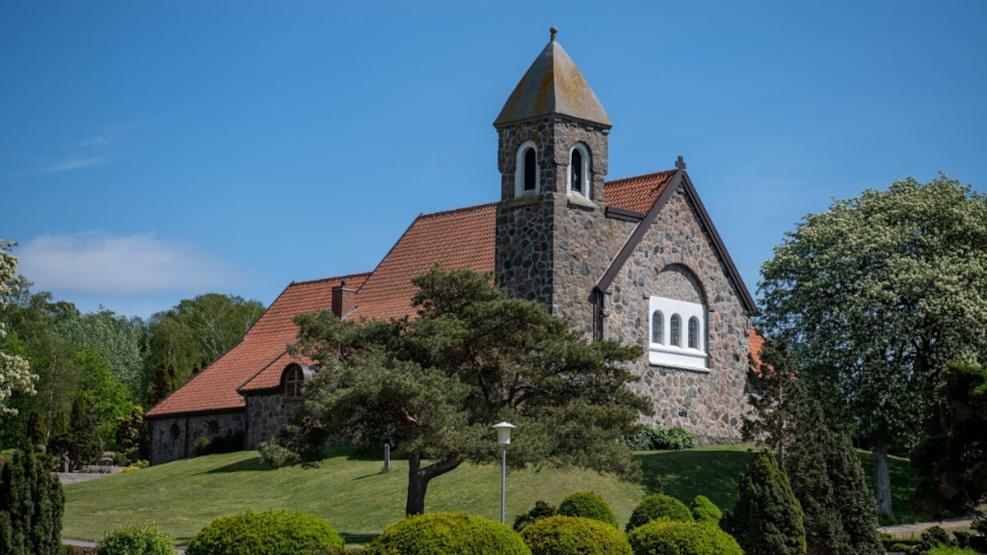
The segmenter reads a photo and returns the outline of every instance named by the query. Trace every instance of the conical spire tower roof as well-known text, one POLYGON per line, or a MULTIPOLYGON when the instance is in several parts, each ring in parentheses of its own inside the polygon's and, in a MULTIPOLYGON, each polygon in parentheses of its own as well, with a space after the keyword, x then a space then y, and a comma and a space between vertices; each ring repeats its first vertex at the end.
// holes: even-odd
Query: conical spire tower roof
POLYGON ((499 128, 510 124, 556 114, 563 115, 608 127, 613 126, 595 94, 555 37, 556 30, 553 26, 550 41, 527 71, 511 95, 494 123, 495 127, 499 128))

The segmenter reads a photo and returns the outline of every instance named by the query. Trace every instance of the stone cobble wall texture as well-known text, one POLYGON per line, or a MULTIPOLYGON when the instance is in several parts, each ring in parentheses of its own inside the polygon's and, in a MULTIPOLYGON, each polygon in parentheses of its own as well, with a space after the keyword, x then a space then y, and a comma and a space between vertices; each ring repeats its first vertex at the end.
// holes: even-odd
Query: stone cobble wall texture
POLYGON ((200 438, 215 435, 228 435, 246 429, 246 414, 242 412, 216 414, 201 416, 196 416, 156 419, 150 420, 149 425, 151 437, 151 464, 160 464, 194 456, 194 445, 200 438), (172 436, 172 426, 177 426, 178 438, 172 436), (214 421, 219 433, 213 434, 211 428, 214 421))
POLYGON ((284 401, 283 395, 279 392, 262 395, 251 395, 246 397, 246 413, 249 425, 245 439, 245 449, 256 449, 263 442, 268 441, 277 435, 283 425, 288 422, 301 405, 299 400, 284 401))
POLYGON ((681 187, 670 199, 618 275, 606 297, 604 326, 606 338, 649 347, 649 297, 658 296, 693 302, 705 302, 707 307, 706 336, 708 373, 651 365, 646 355, 633 364, 633 371, 642 379, 631 388, 654 399, 656 414, 645 421, 661 428, 682 427, 694 433, 701 444, 734 443, 740 441, 741 418, 749 409, 745 392, 749 347, 749 322, 736 288, 693 206, 681 187))

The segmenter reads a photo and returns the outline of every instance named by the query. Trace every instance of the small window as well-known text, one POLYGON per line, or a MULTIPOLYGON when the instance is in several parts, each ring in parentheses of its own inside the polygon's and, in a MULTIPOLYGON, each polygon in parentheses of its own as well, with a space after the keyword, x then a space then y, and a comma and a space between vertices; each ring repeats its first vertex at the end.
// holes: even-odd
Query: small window
POLYGON ((288 373, 285 380, 284 391, 284 397, 287 399, 296 399, 302 397, 302 386, 304 382, 304 374, 301 367, 296 365, 288 373))
POLYGON ((219 424, 216 420, 211 420, 208 425, 208 432, 210 436, 215 436, 219 434, 220 428, 219 424))
POLYGON ((172 425, 170 428, 170 435, 173 440, 178 440, 181 434, 181 429, 177 423, 172 425))
POLYGON ((535 149, 533 148, 528 148, 524 155, 524 170, 523 175, 524 179, 523 188, 525 192, 536 190, 536 178, 537 165, 535 149))
POLYGON ((688 347, 692 349, 699 349, 699 320, 695 317, 690 317, 688 324, 688 347))
POLYGON ((681 348, 681 317, 677 314, 673 314, 670 320, 670 344, 681 348))
POLYGON ((654 311, 652 318, 652 343, 659 344, 664 344, 663 335, 663 314, 659 311, 654 311))
POLYGON ((571 190, 578 193, 583 194, 583 162, 580 150, 574 149, 571 155, 570 168, 571 190))

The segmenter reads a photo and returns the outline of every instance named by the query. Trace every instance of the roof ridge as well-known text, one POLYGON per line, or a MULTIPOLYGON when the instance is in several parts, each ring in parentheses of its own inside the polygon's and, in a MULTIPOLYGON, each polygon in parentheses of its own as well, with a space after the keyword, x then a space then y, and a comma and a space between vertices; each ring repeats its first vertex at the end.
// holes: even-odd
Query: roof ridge
POLYGON ((677 169, 670 169, 650 173, 616 179, 605 182, 604 187, 608 186, 622 184, 629 181, 654 177, 663 174, 674 173, 677 169))
POLYGON ((487 207, 497 205, 499 202, 490 202, 486 203, 446 210, 429 213, 420 213, 416 220, 423 218, 428 218, 459 212, 463 212, 487 207))
POLYGON ((370 276, 374 271, 363 272, 337 276, 300 281, 294 281, 290 282, 289 287, 295 285, 310 284, 320 282, 340 280, 347 278, 359 277, 360 276, 370 276))

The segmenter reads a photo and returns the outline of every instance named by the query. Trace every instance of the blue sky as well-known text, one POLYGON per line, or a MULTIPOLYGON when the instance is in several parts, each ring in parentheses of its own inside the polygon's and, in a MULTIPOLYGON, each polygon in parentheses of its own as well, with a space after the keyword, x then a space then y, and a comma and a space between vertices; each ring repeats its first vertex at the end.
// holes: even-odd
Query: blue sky
POLYGON ((548 27, 559 26, 559 40, 591 85, 611 117, 609 180, 667 169, 680 155, 751 292, 756 290, 760 265, 803 214, 824 211, 831 202, 911 175, 926 182, 942 171, 983 191, 987 183, 987 32, 987 1, 943 2, 528 2, 4 2, 0 13, 0 237, 20 242, 21 271, 40 288, 90 311, 100 306, 143 317, 197 294, 216 290, 270 303, 289 282, 373 269, 417 214, 497 200, 499 186, 493 121, 521 76, 549 39, 548 27))

